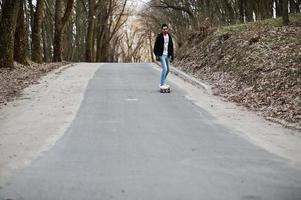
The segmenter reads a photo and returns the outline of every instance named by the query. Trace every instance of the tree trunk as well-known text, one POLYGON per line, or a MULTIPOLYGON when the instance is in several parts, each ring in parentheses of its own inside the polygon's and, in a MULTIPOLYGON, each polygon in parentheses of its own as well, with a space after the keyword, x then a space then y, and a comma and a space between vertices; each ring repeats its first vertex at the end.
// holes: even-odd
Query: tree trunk
POLYGON ((95 46, 96 48, 97 36, 96 21, 95 19, 94 24, 93 38, 92 36, 93 39, 92 42, 93 40, 92 45, 92 58, 94 62, 96 59, 96 50, 95 46))
POLYGON ((28 36, 25 25, 24 11, 24 7, 22 2, 18 13, 18 15, 17 24, 15 33, 14 50, 14 60, 24 65, 28 65, 29 64, 28 59, 28 36))
POLYGON ((72 61, 82 61, 81 54, 82 56, 81 52, 83 48, 82 47, 82 42, 81 42, 83 37, 82 34, 83 30, 82 32, 83 27, 82 22, 82 13, 84 13, 82 7, 80 3, 80 0, 77 0, 76 5, 76 12, 75 25, 76 29, 75 44, 76 45, 74 49, 72 61))
POLYGON ((108 38, 108 34, 105 32, 107 32, 105 29, 104 31, 100 36, 98 39, 97 50, 97 62, 106 62, 108 61, 109 47, 109 43, 107 42, 108 38))
POLYGON ((261 1, 259 5, 259 9, 261 13, 262 19, 264 19, 271 18, 273 15, 273 0, 263 0, 265 1, 261 1))
POLYGON ((153 49, 152 36, 152 32, 151 31, 147 32, 150 34, 148 34, 149 40, 149 44, 150 58, 151 62, 154 62, 155 61, 154 56, 153 49))
POLYGON ((98 26, 97 41, 96 60, 97 62, 101 62, 102 60, 102 49, 104 48, 102 48, 104 41, 104 34, 106 25, 106 21, 103 20, 104 17, 103 14, 101 15, 99 15, 98 20, 98 26))
POLYGON ((288 0, 283 0, 283 25, 288 25, 289 23, 288 8, 288 0))
POLYGON ((244 18, 245 20, 245 11, 246 5, 245 4, 245 0, 239 0, 239 18, 241 23, 243 23, 245 22, 244 18))
MULTIPOLYGON (((34 25, 34 7, 32 1, 33 0, 28 0, 29 9, 29 13, 27 12, 26 11, 27 15, 31 16, 29 17, 30 25, 30 31, 31 29, 30 33, 32 38, 32 32, 34 25)), ((32 47, 33 49, 32 45, 33 45, 31 42, 30 47, 30 51, 32 54, 32 47)))
POLYGON ((277 17, 282 16, 283 10, 283 0, 277 0, 275 1, 276 3, 276 15, 277 17))
POLYGON ((290 5, 290 9, 291 13, 298 13, 299 11, 299 6, 297 1, 293 0, 289 0, 290 5))
POLYGON ((63 36, 64 40, 63 38, 63 44, 64 54, 63 59, 66 60, 71 60, 74 46, 73 29, 74 31, 73 25, 75 24, 71 23, 68 23, 67 29, 65 34, 63 36))
POLYGON ((34 23, 34 7, 32 1, 33 0, 28 0, 29 7, 30 13, 30 17, 31 27, 31 31, 33 29, 34 23))
POLYGON ((55 11, 55 30, 53 46, 54 46, 54 50, 53 61, 56 62, 60 62, 62 61, 63 43, 62 45, 63 36, 66 26, 66 24, 68 20, 70 17, 74 1, 75 0, 68 0, 65 12, 64 11, 64 1, 62 0, 56 0, 55 11))
POLYGON ((301 0, 297 0, 296 5, 296 9, 297 11, 295 12, 300 13, 301 11, 301 0))
MULTIPOLYGON (((45 38, 44 43, 46 43, 46 45, 44 45, 48 48, 43 51, 47 53, 44 53, 44 61, 46 58, 48 63, 49 62, 51 61, 53 57, 52 58, 53 52, 53 44, 54 38, 53 40, 54 32, 54 26, 53 28, 54 23, 47 17, 45 17, 43 21, 44 32, 45 36, 44 36, 45 38)), ((50 15, 49 14, 49 12, 46 8, 45 12, 46 11, 45 13, 47 13, 46 16, 50 15)))
POLYGON ((54 62, 58 62, 62 61, 62 36, 63 32, 62 27, 62 22, 63 12, 64 2, 61 0, 56 0, 55 11, 55 29, 53 46, 54 46, 54 52, 53 60, 54 62))
POLYGON ((98 57, 97 62, 108 62, 108 57, 110 49, 108 39, 109 36, 108 35, 107 30, 105 30, 103 35, 102 36, 102 37, 97 50, 98 50, 98 57))
POLYGON ((247 23, 248 22, 252 22, 253 20, 253 12, 254 10, 253 3, 249 1, 246 1, 245 15, 247 23))
POLYGON ((47 41, 46 26, 45 28, 46 24, 44 22, 42 25, 42 35, 43 45, 44 59, 43 57, 44 62, 48 62, 48 51, 47 51, 49 47, 48 48, 47 41))
POLYGON ((228 19, 227 23, 234 24, 235 22, 235 15, 234 10, 231 4, 232 3, 230 3, 226 0, 224 1, 225 5, 228 15, 228 19))
POLYGON ((32 59, 34 62, 41 63, 43 62, 42 49, 41 43, 42 37, 42 26, 44 7, 44 0, 38 0, 37 3, 36 11, 34 17, 34 22, 32 34, 32 59))
POLYGON ((1 34, 0 41, 0 68, 3 67, 13 68, 14 54, 14 42, 16 27, 18 15, 19 10, 22 5, 23 0, 16 0, 12 1, 8 0, 3 2, 2 14, 1 18, 0 27, 0 36, 1 34))
POLYGON ((86 61, 89 62, 93 62, 93 56, 94 42, 94 38, 95 20, 95 0, 89 0, 89 9, 88 24, 88 28, 86 40, 86 61))

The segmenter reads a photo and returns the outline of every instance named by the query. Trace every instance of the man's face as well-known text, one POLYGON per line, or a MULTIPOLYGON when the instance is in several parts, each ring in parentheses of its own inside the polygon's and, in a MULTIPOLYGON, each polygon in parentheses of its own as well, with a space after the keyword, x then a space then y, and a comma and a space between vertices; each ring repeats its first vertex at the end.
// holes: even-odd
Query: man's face
POLYGON ((162 33, 165 34, 169 33, 168 32, 168 28, 169 27, 165 26, 162 28, 162 33))

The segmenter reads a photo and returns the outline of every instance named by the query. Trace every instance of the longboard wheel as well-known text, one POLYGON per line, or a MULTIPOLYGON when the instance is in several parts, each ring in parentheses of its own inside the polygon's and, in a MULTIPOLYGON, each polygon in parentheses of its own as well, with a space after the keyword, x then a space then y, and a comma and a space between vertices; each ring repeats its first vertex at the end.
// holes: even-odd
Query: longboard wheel
POLYGON ((166 89, 160 89, 160 92, 163 93, 170 93, 170 88, 166 89))

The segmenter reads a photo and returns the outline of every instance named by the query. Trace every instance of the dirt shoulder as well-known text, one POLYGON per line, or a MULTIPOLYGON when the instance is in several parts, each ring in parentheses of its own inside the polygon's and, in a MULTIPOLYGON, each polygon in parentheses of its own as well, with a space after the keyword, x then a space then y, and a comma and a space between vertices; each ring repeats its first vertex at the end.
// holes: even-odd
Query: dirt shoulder
POLYGON ((8 102, 0 108, 0 182, 0 186, 5 183, 14 175, 23 168, 28 165, 43 152, 51 148, 59 138, 61 138, 74 118, 79 108, 85 92, 88 82, 93 76, 100 64, 92 64, 88 66, 82 62, 82 64, 70 65, 59 67, 58 65, 47 66, 46 70, 55 69, 42 78, 38 79, 34 69, 33 73, 26 71, 27 75, 32 77, 32 81, 38 81, 40 84, 32 84, 21 91, 21 89, 16 92, 20 97, 12 96, 16 100, 8 102))
POLYGON ((31 62, 29 66, 25 66, 15 62, 15 69, 4 68, 0 68, 0 106, 2 106, 13 100, 17 97, 19 97, 23 89, 33 84, 37 84, 42 76, 46 75, 50 72, 63 66, 69 64, 66 62, 61 62, 57 63, 43 63, 45 64, 32 63, 31 62))
MULTIPOLYGON (((226 101, 221 97, 211 94, 205 87, 196 87, 184 78, 181 76, 175 75, 173 73, 169 76, 169 80, 187 92, 185 98, 201 108, 213 116, 215 121, 231 131, 229 134, 236 134, 241 137, 262 148, 271 153, 286 159, 289 164, 300 169, 301 167, 301 132, 286 128, 279 124, 265 120, 262 116, 259 116, 254 112, 242 106, 238 106, 237 103, 226 101)), ((160 70, 155 64, 154 68, 160 70)))

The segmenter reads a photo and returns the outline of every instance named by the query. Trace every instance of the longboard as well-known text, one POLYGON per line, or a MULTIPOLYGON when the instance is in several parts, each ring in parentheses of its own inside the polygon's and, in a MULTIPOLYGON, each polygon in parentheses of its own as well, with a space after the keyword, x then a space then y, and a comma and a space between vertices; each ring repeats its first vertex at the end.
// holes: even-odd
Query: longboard
POLYGON ((161 89, 160 87, 160 93, 170 93, 171 92, 170 88, 165 89, 161 89))

